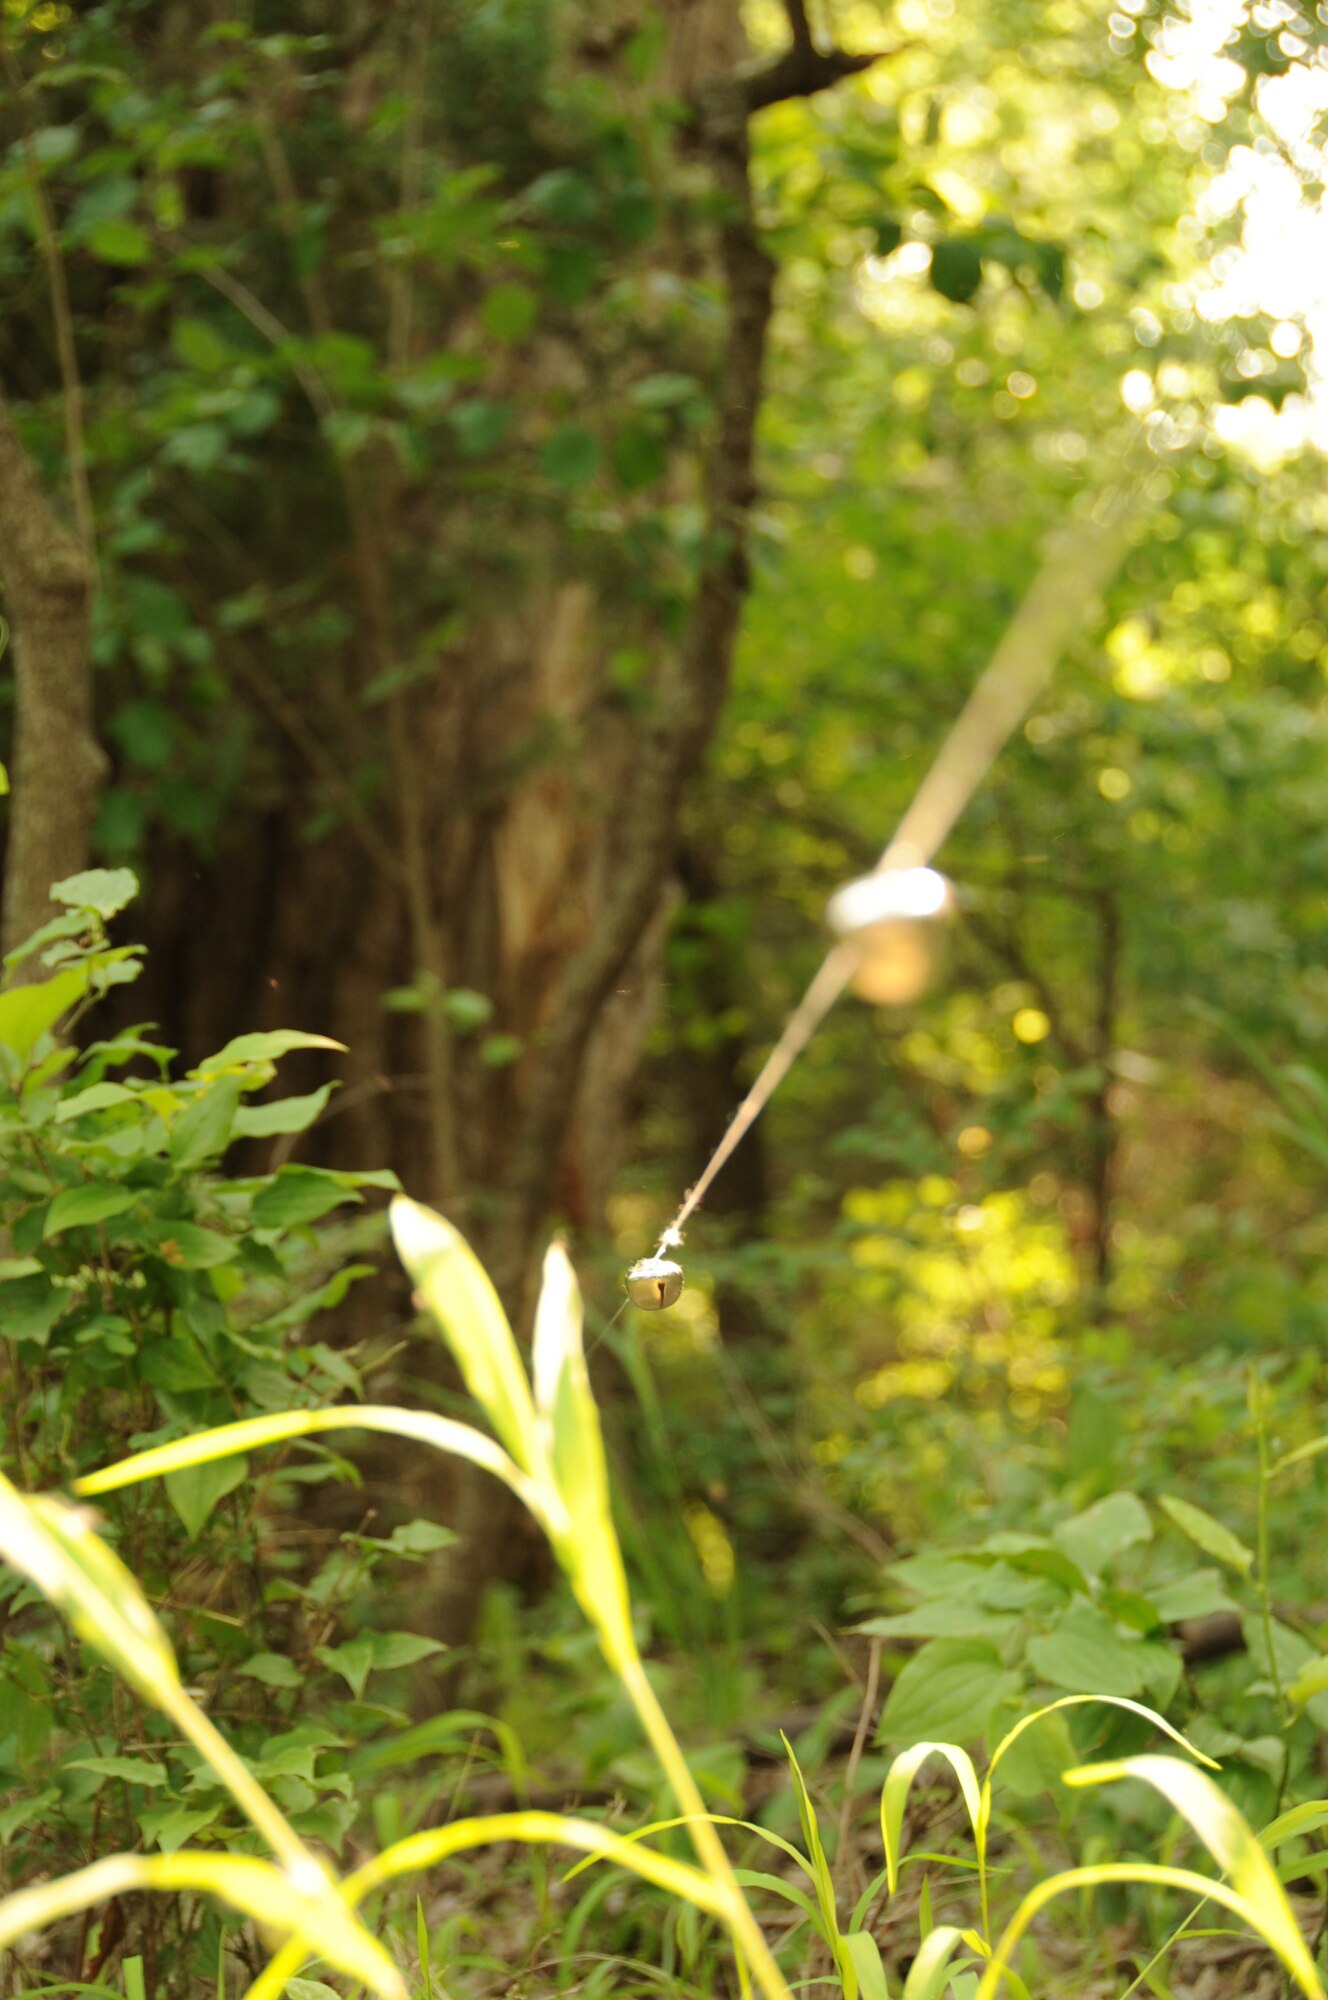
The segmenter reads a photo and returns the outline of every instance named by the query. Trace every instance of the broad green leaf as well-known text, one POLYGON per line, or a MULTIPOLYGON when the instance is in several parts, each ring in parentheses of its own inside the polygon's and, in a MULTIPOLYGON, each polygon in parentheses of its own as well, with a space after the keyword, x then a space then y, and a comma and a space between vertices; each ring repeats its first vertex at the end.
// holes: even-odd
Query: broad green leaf
POLYGON ((495 285, 486 295, 481 307, 481 317, 487 330, 495 339, 506 342, 517 341, 530 331, 538 314, 538 296, 527 286, 516 281, 495 285))
POLYGON ((400 1195, 392 1203, 390 1213, 394 1240, 404 1266, 451 1347, 467 1387, 514 1461, 532 1473, 544 1455, 537 1447, 535 1414, 529 1384, 506 1316, 486 1272, 459 1232, 432 1211, 400 1195))
POLYGON ((55 1112, 55 1122, 67 1122, 108 1108, 137 1100, 139 1094, 124 1085, 112 1082, 99 1082, 63 1099, 55 1112))
POLYGON ((87 1757, 68 1761, 62 1768, 88 1771, 142 1786, 155 1787, 168 1783, 168 1773, 165 1766, 155 1761, 129 1756, 108 1755, 87 1757))
POLYGON ((903 2000, 939 2000, 950 1980, 954 1955, 965 1944, 961 1930, 951 1925, 941 1925, 933 1929, 925 1936, 909 1971, 903 1990, 903 2000))
POLYGON ((1219 1572, 1208 1568, 1202 1568, 1170 1584, 1148 1588, 1147 1595, 1162 1623, 1169 1624, 1209 1616, 1217 1612, 1232 1612, 1238 1608, 1226 1589, 1219 1572))
POLYGON ((366 1634, 336 1646, 321 1646, 315 1649, 315 1655, 327 1668, 344 1679, 357 1699, 363 1695, 368 1676, 375 1664, 374 1636, 366 1634))
POLYGON ((881 1820, 888 1884, 891 1895, 897 1887, 904 1813, 909 1792, 919 1769, 933 1754, 949 1762, 957 1781, 976 1838, 980 1821, 980 1791, 973 1763, 966 1751, 953 1743, 925 1740, 913 1744, 894 1759, 889 1768, 881 1795, 881 1820))
POLYGON ((144 1225, 138 1234, 164 1262, 181 1269, 211 1269, 234 1260, 239 1253, 240 1241, 187 1220, 155 1219, 144 1225))
POLYGON ((91 910, 104 920, 108 920, 128 905, 139 894, 140 884, 133 871, 127 868, 88 870, 63 879, 52 886, 49 893, 51 899, 73 909, 91 910))
POLYGON ((1026 1651, 1029 1663, 1041 1678, 1054 1686, 1082 1693, 1134 1696, 1147 1685, 1150 1660, 1154 1650, 1147 1642, 1123 1637, 1112 1620, 1095 1607, 1077 1602, 1067 1611, 1050 1633, 1030 1639, 1026 1651))
POLYGON ((43 1240, 48 1241, 70 1228, 90 1226, 124 1213, 133 1208, 138 1197, 135 1190, 104 1182, 88 1182, 61 1191, 51 1203, 43 1227, 43 1240))
POLYGON ((1251 1912, 1254 1926, 1266 1939, 1306 1994, 1318 1996, 1323 1992, 1310 1955, 1264 1847, 1237 1809, 1205 1773, 1175 1758, 1149 1754, 1082 1767, 1066 1773, 1064 1781, 1070 1786, 1091 1786, 1133 1777, 1151 1785, 1185 1818, 1213 1856, 1251 1912))
POLYGON ((49 1031, 88 991, 89 975, 85 967, 71 967, 56 973, 46 980, 0 992, 0 1046, 9 1051, 20 1066, 27 1061, 38 1038, 49 1031))
POLYGON ((87 230, 84 240, 88 249, 101 262, 116 267, 136 267, 148 262, 152 253, 152 240, 140 225, 125 217, 110 217, 95 223, 87 230))
POLYGON ((1146 1508, 1133 1492, 1118 1492, 1107 1496, 1082 1513, 1057 1527, 1053 1533, 1053 1541, 1089 1576, 1100 1576, 1116 1557, 1127 1549, 1152 1539, 1152 1524, 1146 1508))
POLYGON ((288 1656, 267 1652, 260 1652, 251 1656, 236 1669, 239 1673, 275 1688, 292 1689, 303 1685, 304 1676, 288 1656))
POLYGON ((348 1202, 359 1202, 361 1197, 342 1177, 322 1170, 300 1166, 285 1166, 254 1197, 251 1210, 254 1225, 262 1230, 304 1226, 320 1219, 334 1208, 348 1202))
POLYGON ((230 1140, 241 1091, 241 1083, 236 1079, 224 1076, 191 1101, 170 1128, 170 1154, 177 1172, 185 1174, 220 1158, 230 1140))
POLYGON ((200 1064, 196 1073, 200 1076, 214 1075, 232 1067, 269 1063, 296 1049, 317 1048, 346 1053, 345 1045, 326 1036, 288 1030, 246 1033, 234 1038, 220 1050, 200 1064))
POLYGON ((238 1109, 231 1128, 236 1137, 265 1137, 302 1132, 310 1127, 322 1113, 334 1086, 328 1083, 315 1092, 238 1109))
POLYGON ((168 1500, 184 1526, 190 1541, 195 1540, 218 1503, 227 1494, 243 1484, 248 1477, 248 1463, 244 1457, 234 1457, 186 1468, 167 1474, 164 1482, 168 1500))
POLYGON ((1205 1511, 1177 1496, 1160 1496, 1159 1505, 1177 1527, 1193 1542, 1207 1554, 1235 1569, 1243 1577, 1248 1577, 1254 1560, 1253 1553, 1230 1530, 1205 1511))
POLYGON ((0 1811, 0 1845, 7 1846, 16 1832, 33 1820, 43 1816, 59 1799, 59 1792, 54 1788, 49 1788, 25 1798, 17 1800, 0 1811))
POLYGON ((1289 1699, 1299 1705, 1304 1705, 1328 1689, 1328 1655, 1323 1655, 1302 1667, 1286 1690, 1289 1699))
POLYGON ((0 1257, 0 1285, 12 1283, 25 1278, 38 1275, 44 1268, 36 1257, 0 1257))
POLYGON ((442 1642, 414 1633, 402 1631, 374 1633, 374 1670, 379 1671, 391 1671, 413 1665, 446 1649, 442 1642))
POLYGON ((360 1980, 386 2000, 407 2000, 407 1989, 395 1967, 329 1883, 315 1891, 296 1886, 288 1871, 249 1857, 182 1850, 171 1855, 112 1855, 72 1874, 19 1891, 0 1902, 0 1948, 76 1912, 140 1890, 197 1891, 217 1897, 261 1925, 306 1939, 328 1963, 360 1980))
POLYGON ((566 423, 559 426, 548 436, 539 453, 539 467, 544 476, 559 487, 572 488, 583 485, 593 477, 598 467, 600 452, 599 442, 594 433, 584 426, 576 423, 566 423))
POLYGON ((982 1640, 938 1639, 926 1645, 904 1665, 887 1698, 877 1733, 878 1741, 890 1743, 930 1740, 971 1742, 981 1738, 994 1711, 1020 1688, 1019 1675, 1003 1666, 996 1648, 982 1640))

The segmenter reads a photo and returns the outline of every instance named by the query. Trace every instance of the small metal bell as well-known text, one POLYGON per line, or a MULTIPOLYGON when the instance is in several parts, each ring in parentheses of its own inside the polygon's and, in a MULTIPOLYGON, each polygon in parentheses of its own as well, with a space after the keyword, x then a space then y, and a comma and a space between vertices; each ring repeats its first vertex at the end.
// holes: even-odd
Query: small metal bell
POLYGON ((638 1308, 648 1311, 659 1311, 674 1304, 681 1294, 684 1276, 681 1266, 671 1260, 657 1256, 640 1259, 628 1270, 625 1281, 628 1297, 638 1308))
POLYGON ((938 920, 952 908, 952 892, 946 879, 931 867, 886 868, 847 884, 833 895, 827 909, 828 924, 857 957, 850 984, 861 997, 877 1005, 899 1005, 920 997, 932 980, 940 954, 938 920))

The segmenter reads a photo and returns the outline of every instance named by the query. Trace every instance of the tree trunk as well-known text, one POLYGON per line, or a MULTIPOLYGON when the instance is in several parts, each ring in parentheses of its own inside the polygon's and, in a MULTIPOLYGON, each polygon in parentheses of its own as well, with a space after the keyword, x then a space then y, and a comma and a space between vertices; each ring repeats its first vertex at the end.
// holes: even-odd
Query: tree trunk
MULTIPOLYGON (((151 507, 164 525, 146 564, 193 624, 213 678, 200 711, 172 684, 173 712, 202 796, 217 787, 224 744, 243 765, 215 832, 190 850, 159 820, 147 858, 149 974, 132 999, 194 1061, 238 1029, 285 1024, 326 1031, 348 1043, 344 1092, 307 1143, 315 1158, 394 1166, 411 1192, 445 1207, 472 1239, 523 1332, 548 1222, 598 1227, 658 973, 682 799, 723 705, 747 580, 746 540, 773 268, 753 225, 746 139, 751 112, 865 67, 867 58, 818 53, 795 5, 793 46, 773 66, 751 67, 733 0, 609 0, 593 13, 566 0, 369 7, 331 35, 321 9, 290 9, 290 34, 232 51, 131 14, 143 88, 200 94, 231 121, 216 164, 189 168, 178 225, 154 225, 170 256, 172 326, 145 314, 135 366, 205 413, 189 448, 205 454, 255 381, 280 385, 281 421, 258 446, 242 426, 201 472, 150 449, 151 507)), ((468 1491, 457 1514, 476 1528, 447 1590, 446 1636, 464 1637, 482 1586, 515 1536, 491 1489, 468 1491)), ((86 737, 86 715, 62 724, 61 758, 86 737)), ((87 384, 115 408, 123 377, 87 384)))
POLYGON ((4 402, 0 399, 0 590, 12 627, 9 636, 15 683, 12 795, 4 876, 3 946, 10 950, 51 917, 50 884, 86 866, 89 836, 106 762, 93 734, 90 647, 92 575, 83 547, 55 515, 4 402))

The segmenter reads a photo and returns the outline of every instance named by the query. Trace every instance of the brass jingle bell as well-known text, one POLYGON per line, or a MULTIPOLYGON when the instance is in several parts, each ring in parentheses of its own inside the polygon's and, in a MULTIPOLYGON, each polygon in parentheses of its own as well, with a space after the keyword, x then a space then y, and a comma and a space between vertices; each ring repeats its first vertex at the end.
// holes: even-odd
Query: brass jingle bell
POLYGON ((627 1272, 625 1282, 628 1297, 638 1308, 648 1311, 659 1311, 674 1304, 681 1294, 684 1276, 681 1266, 671 1260, 659 1256, 640 1259, 627 1272))
POLYGON ((935 869, 921 867, 884 869, 847 884, 833 895, 827 909, 827 922, 856 960, 850 983, 858 995, 876 1005, 900 1005, 920 997, 931 983, 941 959, 941 919, 954 907, 950 884, 935 869))

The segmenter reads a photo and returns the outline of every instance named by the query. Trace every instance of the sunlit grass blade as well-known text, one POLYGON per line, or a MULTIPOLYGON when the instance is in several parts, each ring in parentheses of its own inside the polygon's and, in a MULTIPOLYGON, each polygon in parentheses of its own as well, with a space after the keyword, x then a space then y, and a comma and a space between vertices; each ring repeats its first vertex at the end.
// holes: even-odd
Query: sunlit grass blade
POLYGON ((295 1409, 238 1421, 154 1447, 79 1478, 72 1489, 82 1497, 100 1496, 138 1482, 248 1451, 327 1431, 362 1429, 408 1438, 448 1454, 466 1458, 505 1482, 546 1527, 548 1510, 544 1494, 497 1443, 472 1427, 428 1412, 394 1406, 342 1405, 323 1409, 295 1409))
MULTIPOLYGON (((1045 1906, 1061 1895, 1085 1888, 1134 1883, 1176 1888, 1190 1895, 1213 1900, 1236 1913, 1254 1932, 1263 1934, 1258 1910, 1231 1885, 1187 1869, 1141 1862, 1099 1863, 1063 1872, 1040 1883, 1024 1898, 999 1942, 979 1984, 975 2000, 994 2000, 1003 1978, 1010 1977, 1007 1964, 1029 1924, 1045 1906)), ((1313 1983, 1302 1987, 1311 2000, 1325 2000, 1311 1963, 1309 1970, 1313 1983)))
POLYGON ((467 1386, 510 1454, 527 1473, 535 1473, 540 1459, 530 1385, 507 1316, 486 1272, 460 1233, 435 1212, 399 1194, 390 1205, 390 1222, 397 1251, 418 1292, 447 1339, 467 1386))
POLYGON ((840 1942, 840 1962, 842 1967, 846 1959, 852 1966, 861 2000, 890 2000, 888 1983, 879 1947, 874 1937, 868 1932, 860 1930, 842 1935, 840 1942))
POLYGON ((976 1838, 980 1816, 980 1789, 975 1769, 968 1753, 956 1745, 934 1741, 920 1741, 897 1755, 890 1766, 881 1794, 881 1822, 889 1891, 893 1895, 897 1887, 904 1813, 909 1792, 920 1767, 932 1756, 940 1756, 949 1763, 956 1777, 976 1838))
POLYGON ((569 1519, 566 1531, 553 1537, 556 1553, 583 1611, 598 1634, 606 1656, 615 1670, 636 1654, 628 1586, 612 1512, 607 1464, 598 1410, 590 1385, 583 1348, 581 1294, 564 1248, 556 1241, 547 1252, 535 1331, 534 1368, 542 1424, 547 1432, 551 1474, 569 1519))
POLYGON ((367 1932, 338 1894, 312 1895, 297 1888, 283 1869, 254 1858, 181 1849, 171 1855, 112 1855, 74 1873, 18 1891, 0 1903, 0 1949, 64 1917, 137 1890, 196 1891, 211 1895, 265 1926, 317 1941, 316 1949, 329 1964, 363 1983, 385 2000, 406 2000, 405 1983, 381 1946, 367 1932))
POLYGON ((1241 1912, 1270 1945, 1305 1994, 1321 2000, 1323 1990, 1309 1952, 1263 1844, 1231 1801, 1204 1773, 1172 1757, 1145 1755, 1080 1767, 1064 1773, 1064 1782, 1077 1787, 1108 1783, 1131 1777, 1149 1783, 1184 1817, 1228 1877, 1243 1906, 1241 1912))
POLYGON ((70 1623, 81 1639, 98 1653, 138 1692, 155 1703, 163 1687, 180 1688, 179 1675, 171 1645, 132 1575, 95 1532, 91 1513, 52 1496, 24 1496, 0 1473, 0 1558, 31 1580, 70 1623))
MULTIPOLYGON (((702 1816, 710 1824, 716 1826, 730 1826, 747 1831, 785 1854, 815 1883, 814 1871, 806 1857, 790 1842, 770 1829, 731 1815, 707 1813, 702 1816)), ((639 1841, 657 1833, 692 1824, 697 1816, 688 1814, 656 1820, 620 1836, 627 1842, 639 1841)), ((568 1879, 595 1865, 597 1857, 592 1856, 577 1864, 566 1874, 568 1879)))
POLYGON ((350 1903, 358 1903, 372 1890, 401 1875, 436 1866, 459 1852, 503 1842, 568 1846, 614 1862, 647 1881, 727 1921, 732 1917, 733 1899, 726 1887, 695 1867, 618 1836, 597 1823, 544 1811, 526 1811, 472 1818, 411 1835, 393 1844, 344 1880, 344 1894, 350 1903))
POLYGON ((1307 1835, 1328 1824, 1328 1800, 1318 1799, 1304 1802, 1280 1815, 1260 1831, 1258 1838, 1265 1850, 1271 1852, 1287 1840, 1307 1835))
POLYGON ((763 1871, 738 1867, 734 1869, 735 1878, 742 1888, 754 1887, 775 1895, 799 1910, 828 1948, 833 1950, 833 1939, 826 1935, 823 1919, 818 1906, 806 1892, 784 1878, 763 1871))
POLYGON ((954 1971, 958 1969, 951 1964, 955 1954, 965 1944, 960 1929, 950 1925, 941 1925, 931 1930, 924 1939, 908 1973, 903 1990, 903 2000, 939 2000, 954 1971))

